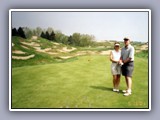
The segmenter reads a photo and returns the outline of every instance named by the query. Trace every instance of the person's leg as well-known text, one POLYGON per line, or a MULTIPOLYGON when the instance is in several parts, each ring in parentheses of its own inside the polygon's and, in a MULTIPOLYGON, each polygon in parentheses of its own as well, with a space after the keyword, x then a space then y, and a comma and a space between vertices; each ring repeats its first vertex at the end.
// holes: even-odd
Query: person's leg
POLYGON ((117 68, 117 76, 116 83, 117 89, 119 92, 119 87, 121 74, 121 66, 118 65, 117 68))
POLYGON ((127 86, 127 92, 130 93, 131 93, 132 87, 132 75, 134 67, 134 63, 132 62, 130 63, 129 64, 126 68, 126 73, 125 77, 127 86))
POLYGON ((127 77, 128 85, 128 90, 131 90, 132 88, 132 78, 131 77, 127 77))
POLYGON ((128 88, 128 81, 126 76, 127 74, 127 68, 125 67, 128 67, 124 64, 121 68, 122 72, 122 74, 125 78, 127 88, 121 92, 126 92, 126 91, 128 88))
POLYGON ((129 87, 128 88, 129 84, 128 86, 128 81, 127 76, 125 76, 126 86, 127 86, 125 90, 122 90, 123 93, 126 93, 129 87))
POLYGON ((123 95, 127 96, 131 94, 132 86, 132 78, 128 76, 125 76, 127 87, 126 93, 123 95))
POLYGON ((120 79, 120 75, 118 74, 116 78, 116 89, 120 90, 119 89, 120 79))
POLYGON ((113 63, 111 65, 111 70, 113 77, 113 91, 116 91, 116 78, 117 80, 116 76, 117 78, 116 73, 116 65, 117 64, 113 63))
POLYGON ((127 89, 129 88, 128 81, 128 79, 126 75, 125 78, 127 89))
POLYGON ((116 77, 118 76, 114 75, 113 76, 113 89, 116 89, 116 80, 117 78, 116 77))

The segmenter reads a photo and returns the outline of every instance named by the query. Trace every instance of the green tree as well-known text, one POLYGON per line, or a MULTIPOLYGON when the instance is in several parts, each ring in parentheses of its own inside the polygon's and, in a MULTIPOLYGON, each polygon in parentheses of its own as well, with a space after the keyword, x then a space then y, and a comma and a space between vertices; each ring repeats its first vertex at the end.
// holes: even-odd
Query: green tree
POLYGON ((72 38, 74 47, 75 46, 80 46, 80 44, 81 34, 79 33, 73 33, 72 38))
POLYGON ((41 35, 40 36, 40 37, 45 38, 46 38, 46 36, 44 32, 42 31, 41 35))
POLYGON ((68 45, 68 36, 64 35, 63 38, 62 43, 68 45))
POLYGON ((29 39, 33 36, 33 33, 31 29, 27 27, 23 28, 26 38, 29 39))
POLYGON ((73 40, 71 34, 68 38, 68 43, 69 45, 73 45, 73 40))
POLYGON ((53 28, 49 27, 48 26, 47 31, 49 34, 49 36, 52 32, 53 30, 54 32, 53 28))
POLYGON ((46 39, 48 39, 49 41, 50 36, 48 31, 46 31, 46 35, 45 33, 46 39))
POLYGON ((18 32, 16 28, 12 28, 12 36, 19 36, 18 32))
POLYGON ((36 29, 32 29, 33 36, 37 36, 37 33, 36 29))
POLYGON ((40 37, 42 32, 42 28, 38 27, 36 29, 36 35, 40 37))
POLYGON ((68 44, 68 36, 67 36, 60 31, 55 31, 55 41, 61 43, 68 44))
POLYGON ((19 36, 23 38, 26 38, 25 34, 22 28, 23 27, 19 27, 18 32, 19 36))
POLYGON ((92 46, 94 43, 94 39, 96 38, 92 35, 84 34, 77 33, 73 33, 73 35, 68 37, 68 44, 76 46, 80 46, 83 47, 88 46, 92 46))
POLYGON ((81 35, 80 46, 84 47, 85 46, 92 46, 94 40, 94 36, 93 35, 83 34, 81 35))
POLYGON ((55 32, 54 34, 53 30, 49 36, 49 40, 54 41, 55 39, 55 32))

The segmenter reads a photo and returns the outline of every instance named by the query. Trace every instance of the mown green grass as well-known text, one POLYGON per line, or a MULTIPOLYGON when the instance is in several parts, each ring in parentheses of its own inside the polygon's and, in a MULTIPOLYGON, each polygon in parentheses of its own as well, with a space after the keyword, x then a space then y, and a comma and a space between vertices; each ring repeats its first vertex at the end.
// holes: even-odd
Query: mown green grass
MULTIPOLYGON (((75 59, 70 59, 71 61, 59 63, 39 65, 12 68, 12 108, 148 108, 148 63, 147 59, 135 57, 135 67, 133 77, 133 91, 131 96, 125 97, 121 92, 119 93, 112 92, 112 76, 110 70, 110 66, 111 62, 110 62, 108 57, 104 56, 96 55, 98 56, 82 56, 75 59)), ((125 89, 126 87, 124 77, 121 77, 120 90, 125 89)))
POLYGON ((135 54, 135 56, 142 58, 148 58, 148 50, 143 50, 140 52, 135 54))

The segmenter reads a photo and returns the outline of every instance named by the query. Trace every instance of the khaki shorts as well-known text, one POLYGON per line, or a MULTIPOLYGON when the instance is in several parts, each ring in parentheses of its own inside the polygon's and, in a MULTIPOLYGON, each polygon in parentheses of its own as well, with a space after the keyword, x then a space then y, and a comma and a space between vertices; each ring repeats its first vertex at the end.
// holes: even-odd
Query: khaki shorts
POLYGON ((116 63, 112 63, 111 66, 111 71, 112 75, 120 75, 121 73, 121 66, 116 63))

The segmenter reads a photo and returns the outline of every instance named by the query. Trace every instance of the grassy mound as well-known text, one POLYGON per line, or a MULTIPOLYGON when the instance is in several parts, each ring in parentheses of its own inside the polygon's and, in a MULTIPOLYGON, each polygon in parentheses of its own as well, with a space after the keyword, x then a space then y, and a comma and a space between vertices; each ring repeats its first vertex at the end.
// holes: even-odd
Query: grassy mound
MULTIPOLYGON (((28 55, 35 55, 35 57, 30 59, 24 60, 22 60, 12 59, 12 67, 18 67, 34 65, 46 64, 55 63, 71 61, 69 60, 64 60, 59 57, 60 56, 67 55, 67 53, 65 53, 57 51, 59 49, 63 49, 63 47, 68 47, 65 45, 56 43, 48 41, 48 40, 41 38, 40 38, 37 40, 31 40, 25 39, 18 37, 12 37, 12 44, 13 42, 14 46, 12 46, 12 51, 22 51, 26 53, 27 54, 18 54, 12 53, 13 56, 20 56, 24 57, 28 55), (44 49, 46 49, 49 48, 50 50, 51 51, 43 52, 44 49), (58 53, 54 55, 54 54, 51 55, 47 53, 58 53), (40 50, 39 52, 37 49, 38 47, 40 50), (37 44, 39 46, 33 46, 37 44)), ((73 60, 77 58, 69 58, 73 60)), ((70 54, 69 52, 68 54, 70 54)))

